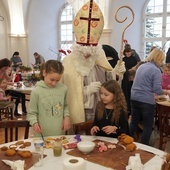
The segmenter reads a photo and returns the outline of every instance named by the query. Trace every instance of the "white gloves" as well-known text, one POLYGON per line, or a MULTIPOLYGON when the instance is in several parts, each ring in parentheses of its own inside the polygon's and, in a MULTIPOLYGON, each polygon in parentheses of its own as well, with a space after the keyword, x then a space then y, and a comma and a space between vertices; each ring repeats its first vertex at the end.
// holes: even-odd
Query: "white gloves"
POLYGON ((85 86, 84 87, 84 108, 87 109, 92 109, 94 105, 94 100, 97 98, 95 97, 99 98, 97 100, 101 99, 100 98, 98 93, 96 93, 100 90, 101 86, 101 84, 98 80, 98 82, 91 82, 89 85, 85 86))
POLYGON ((117 75, 124 74, 126 72, 125 63, 126 62, 118 60, 116 65, 115 68, 115 72, 117 75))
POLYGON ((87 91, 89 95, 90 93, 90 95, 99 91, 101 86, 101 83, 99 82, 91 82, 89 86, 87 86, 87 91))

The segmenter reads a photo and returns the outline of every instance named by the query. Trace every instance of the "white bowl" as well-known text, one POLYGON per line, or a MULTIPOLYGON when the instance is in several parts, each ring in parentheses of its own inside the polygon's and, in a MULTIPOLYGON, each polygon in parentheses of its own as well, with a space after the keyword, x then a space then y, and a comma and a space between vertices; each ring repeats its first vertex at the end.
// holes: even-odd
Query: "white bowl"
POLYGON ((91 152, 94 148, 95 147, 95 143, 90 141, 82 141, 78 143, 77 146, 80 151, 85 154, 87 154, 91 152))

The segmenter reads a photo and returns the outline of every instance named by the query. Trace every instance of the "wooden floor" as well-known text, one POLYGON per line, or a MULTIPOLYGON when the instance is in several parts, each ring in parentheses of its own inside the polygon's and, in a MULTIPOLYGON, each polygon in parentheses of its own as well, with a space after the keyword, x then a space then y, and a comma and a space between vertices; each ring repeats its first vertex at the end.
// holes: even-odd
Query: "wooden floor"
MULTIPOLYGON (((4 137, 5 135, 4 129, 0 129, 0 144, 3 144, 5 141, 4 137)), ((19 131, 19 140, 22 140, 24 137, 23 133, 24 135, 24 128, 20 128, 19 131)), ((26 119, 26 115, 22 115, 21 117, 17 117, 14 119, 26 119)), ((19 104, 18 111, 21 115, 22 113, 21 108, 21 104, 19 104)), ((26 102, 26 106, 28 107, 28 102, 26 102)), ((31 132, 28 134, 31 135, 31 132)))

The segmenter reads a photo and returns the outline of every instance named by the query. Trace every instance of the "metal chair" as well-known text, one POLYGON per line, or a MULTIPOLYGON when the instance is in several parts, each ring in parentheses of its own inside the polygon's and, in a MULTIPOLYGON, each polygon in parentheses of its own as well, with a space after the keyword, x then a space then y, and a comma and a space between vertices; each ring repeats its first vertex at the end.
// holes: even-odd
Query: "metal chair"
POLYGON ((75 134, 81 134, 90 135, 90 131, 92 127, 93 123, 93 120, 89 120, 89 121, 79 123, 73 124, 73 130, 75 134))
POLYGON ((19 131, 20 129, 23 133, 23 135, 24 139, 28 139, 29 135, 29 129, 30 125, 28 120, 3 120, 5 121, 0 121, 0 128, 3 128, 5 132, 5 143, 11 142, 13 141, 17 141, 19 137, 19 131), (24 132, 23 130, 24 127, 24 132))
POLYGON ((156 104, 158 116, 159 125, 160 137, 159 145, 159 149, 164 149, 162 148, 163 144, 167 142, 168 138, 170 138, 170 106, 167 106, 156 103, 158 104, 156 104))

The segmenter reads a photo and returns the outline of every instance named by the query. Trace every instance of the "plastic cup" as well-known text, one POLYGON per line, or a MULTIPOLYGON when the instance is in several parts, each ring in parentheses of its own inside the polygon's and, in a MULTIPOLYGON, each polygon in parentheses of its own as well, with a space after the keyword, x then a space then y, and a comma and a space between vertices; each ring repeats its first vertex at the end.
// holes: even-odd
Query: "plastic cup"
POLYGON ((42 166, 43 162, 43 153, 41 152, 34 152, 33 151, 32 156, 33 165, 36 167, 42 166))
POLYGON ((56 140, 58 141, 54 141, 53 146, 53 153, 55 157, 58 157, 62 155, 62 145, 61 140, 56 140))
POLYGON ((33 153, 32 154, 33 165, 37 167, 42 166, 43 162, 43 154, 44 148, 43 147, 44 143, 43 140, 36 139, 35 141, 34 139, 34 145, 35 149, 33 153))

